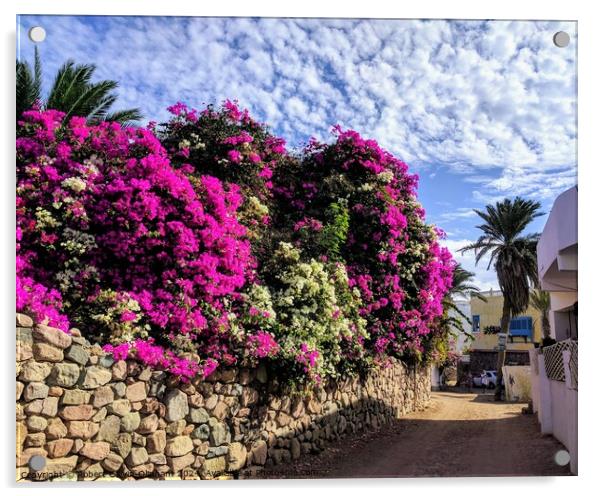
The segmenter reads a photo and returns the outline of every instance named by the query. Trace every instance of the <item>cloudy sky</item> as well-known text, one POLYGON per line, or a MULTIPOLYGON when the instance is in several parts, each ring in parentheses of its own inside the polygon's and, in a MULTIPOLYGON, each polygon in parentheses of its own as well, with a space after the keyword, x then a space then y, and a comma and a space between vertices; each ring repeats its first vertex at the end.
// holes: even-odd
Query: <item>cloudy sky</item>
MULTIPOLYGON (((576 183, 576 23, 548 22, 274 19, 222 18, 23 16, 18 23, 17 57, 32 61, 33 44, 26 35, 31 26, 44 26, 48 36, 40 46, 48 88, 53 74, 66 59, 98 64, 97 76, 119 81, 120 107, 140 106, 148 120, 163 121, 167 106, 179 100, 195 106, 234 98, 294 146, 301 146, 311 136, 329 140, 330 126, 339 123, 378 140, 381 145, 407 162, 421 177, 419 196, 430 220, 448 232, 447 245, 454 251, 477 237, 477 218, 473 211, 502 198, 519 195, 541 201, 546 213, 558 194, 576 183), (569 33, 572 42, 565 49, 554 46, 552 36, 560 29, 569 33)), ((475 265, 473 256, 455 257, 476 274, 482 289, 497 288, 495 275, 475 265)), ((531 231, 541 231, 545 216, 529 226, 531 231)))

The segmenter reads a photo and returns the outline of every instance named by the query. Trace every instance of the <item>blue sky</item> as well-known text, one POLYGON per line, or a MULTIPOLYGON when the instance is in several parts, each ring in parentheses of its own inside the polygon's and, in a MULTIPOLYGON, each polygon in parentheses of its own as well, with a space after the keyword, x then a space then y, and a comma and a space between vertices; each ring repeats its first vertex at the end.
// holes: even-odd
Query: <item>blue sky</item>
MULTIPOLYGON (((577 43, 576 22, 360 20, 141 17, 24 16, 19 19, 17 48, 20 59, 33 60, 33 44, 26 35, 30 26, 41 25, 47 30, 47 38, 40 46, 48 88, 53 74, 66 59, 98 64, 97 76, 119 81, 119 107, 140 106, 148 120, 161 121, 167 117, 165 107, 179 100, 197 107, 227 98, 236 99, 293 146, 303 145, 310 136, 328 140, 330 126, 339 123, 378 140, 381 145, 407 162, 421 177, 419 195, 429 219, 448 232, 447 246, 454 251, 477 237, 475 209, 502 198, 519 195, 540 201, 546 213, 557 195, 576 183, 576 65, 577 43), (561 29, 569 33, 572 42, 565 49, 553 46, 552 35, 561 29)), ((484 289, 498 287, 494 274, 474 265, 473 255, 455 256, 465 267, 476 272, 477 283, 484 289)), ((541 231, 546 217, 534 221, 529 231, 541 231)))

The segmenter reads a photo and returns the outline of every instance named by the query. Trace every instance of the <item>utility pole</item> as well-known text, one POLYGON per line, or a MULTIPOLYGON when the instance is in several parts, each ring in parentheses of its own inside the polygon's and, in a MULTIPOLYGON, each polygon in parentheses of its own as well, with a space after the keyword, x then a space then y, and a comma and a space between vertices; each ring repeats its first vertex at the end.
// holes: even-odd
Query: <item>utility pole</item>
POLYGON ((497 370, 496 385, 494 399, 496 401, 501 401, 502 399, 503 385, 502 387, 503 370, 502 370, 505 363, 506 349, 506 345, 508 334, 501 331, 498 335, 498 351, 497 370))

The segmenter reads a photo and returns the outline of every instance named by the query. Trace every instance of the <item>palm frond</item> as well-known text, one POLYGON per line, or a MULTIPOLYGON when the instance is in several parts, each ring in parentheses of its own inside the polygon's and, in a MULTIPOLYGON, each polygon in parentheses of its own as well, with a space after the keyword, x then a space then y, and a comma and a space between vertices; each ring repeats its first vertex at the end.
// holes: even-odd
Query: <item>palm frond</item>
POLYGON ((536 309, 540 311, 549 311, 551 303, 550 296, 549 292, 545 291, 533 290, 530 294, 530 304, 536 309))
POLYGON ((49 94, 46 100, 46 107, 60 110, 59 104, 62 102, 62 96, 65 92, 66 88, 69 85, 68 80, 73 72, 73 68, 75 64, 73 60, 67 60, 59 69, 56 75, 49 94))
POLYGON ((542 215, 540 202, 516 197, 512 199, 506 199, 486 206, 484 210, 474 210, 484 223, 476 227, 483 233, 476 241, 462 248, 459 252, 475 251, 475 264, 480 263, 485 257, 489 257, 487 269, 494 268, 497 274, 501 291, 509 305, 512 314, 518 314, 525 310, 529 304, 531 288, 537 285, 538 278, 537 267, 536 246, 539 238, 539 234, 524 234, 524 230, 536 218, 542 215))
POLYGON ((111 90, 116 87, 116 83, 107 81, 103 81, 100 83, 87 85, 79 90, 77 97, 74 101, 65 100, 65 104, 69 105, 66 117, 74 115, 86 116, 90 119, 94 119, 99 117, 103 117, 116 100, 118 96, 110 94, 111 90))
POLYGON ((135 108, 126 109, 106 114, 104 120, 111 122, 117 122, 126 127, 131 125, 138 121, 143 120, 143 114, 139 109, 135 108))
MULTIPOLYGON (((118 97, 115 91, 119 84, 113 80, 92 81, 96 66, 92 64, 82 64, 76 65, 74 61, 68 59, 57 72, 47 97, 44 107, 64 112, 66 120, 73 116, 83 116, 92 124, 107 120, 125 125, 130 125, 141 119, 142 115, 139 109, 133 108, 111 111, 118 97)), ((41 64, 38 51, 36 47, 33 75, 29 65, 25 62, 17 62, 17 120, 24 110, 32 107, 35 102, 41 100, 41 64)))
POLYGON ((33 73, 27 61, 16 61, 16 118, 19 120, 23 112, 30 109, 36 105, 41 99, 42 71, 38 48, 35 46, 34 59, 34 66, 33 73))

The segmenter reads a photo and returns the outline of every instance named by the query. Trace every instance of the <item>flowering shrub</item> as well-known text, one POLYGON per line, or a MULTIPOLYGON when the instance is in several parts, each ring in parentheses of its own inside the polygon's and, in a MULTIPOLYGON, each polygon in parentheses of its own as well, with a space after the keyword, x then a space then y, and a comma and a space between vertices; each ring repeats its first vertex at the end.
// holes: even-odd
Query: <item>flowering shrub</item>
POLYGON ((230 307, 240 298, 238 292, 252 274, 254 264, 245 228, 237 221, 236 212, 242 201, 238 187, 224 185, 212 176, 201 176, 194 188, 183 173, 172 168, 164 149, 150 131, 122 127, 112 122, 88 127, 83 119, 75 117, 68 122, 62 122, 63 113, 31 111, 25 113, 17 149, 17 224, 20 238, 19 255, 21 282, 18 305, 30 307, 34 312, 62 297, 63 308, 71 321, 99 340, 116 344, 138 338, 154 337, 159 345, 174 341, 180 350, 197 351, 201 356, 221 362, 230 360, 231 337, 228 332, 230 307))
POLYGON ((117 358, 134 358, 187 379, 197 374, 208 375, 221 365, 256 365, 263 360, 292 382, 314 384, 330 377, 340 377, 386 361, 389 356, 435 360, 442 355, 448 336, 438 322, 443 312, 442 300, 452 284, 453 259, 437 242, 442 233, 424 222, 424 212, 416 198, 417 177, 408 173, 408 166, 357 133, 335 128, 336 140, 329 145, 312 141, 299 157, 288 154, 282 141, 230 101, 217 109, 211 106, 200 112, 179 103, 169 108, 174 117, 159 129, 123 128, 113 122, 90 126, 79 116, 65 122, 63 114, 52 110, 24 112, 17 139, 17 307, 66 331, 75 324, 117 358))
POLYGON ((270 246, 268 241, 271 218, 272 178, 275 169, 290 160, 286 151, 284 139, 272 136, 266 126, 252 119, 248 111, 239 109, 236 103, 226 100, 219 109, 210 105, 202 111, 191 109, 181 102, 168 108, 174 117, 160 128, 159 135, 175 166, 183 169, 189 176, 193 184, 200 175, 211 175, 229 184, 235 184, 240 187, 244 200, 239 211, 239 219, 249 230, 249 237, 254 243, 256 256, 262 260, 269 257, 270 246))
POLYGON ((314 140, 306 148, 302 162, 295 168, 277 171, 275 194, 281 205, 293 206, 286 210, 289 223, 294 226, 293 241, 307 257, 316 257, 322 260, 337 259, 345 263, 351 286, 359 290, 362 302, 360 313, 366 319, 370 339, 364 344, 379 358, 387 355, 420 357, 435 320, 442 312, 442 300, 452 284, 453 261, 450 253, 437 242, 439 232, 424 222, 424 212, 416 200, 417 176, 409 174, 407 165, 379 147, 375 141, 363 139, 358 133, 335 127, 336 142, 324 145, 314 140))
POLYGON ((323 377, 336 377, 364 364, 363 342, 367 335, 365 331, 365 321, 359 314, 360 297, 358 291, 350 288, 344 266, 339 263, 325 264, 314 259, 307 262, 302 261, 300 251, 287 243, 281 243, 275 253, 270 265, 274 278, 269 282, 272 289, 272 304, 276 317, 273 328, 282 349, 282 359, 286 363, 287 375, 292 376, 298 381, 300 377, 309 375, 312 380, 318 381, 323 377))
POLYGON ((249 355, 257 359, 261 359, 269 357, 275 357, 280 349, 280 347, 272 334, 265 331, 259 331, 255 334, 248 335, 246 345, 249 355))
MULTIPOLYGON (((34 281, 32 277, 24 276, 24 270, 27 265, 25 260, 21 254, 21 242, 23 233, 21 227, 17 225, 16 234, 16 308, 17 312, 27 311, 34 317, 37 322, 44 322, 51 326, 58 328, 66 332, 69 332, 69 322, 66 316, 61 313, 63 304, 60 293, 55 289, 50 289, 39 283, 34 281)), ((21 203, 18 198, 17 204, 21 203)))
POLYGON ((66 332, 69 330, 69 322, 66 316, 60 313, 62 306, 62 299, 59 292, 53 289, 49 289, 38 283, 29 277, 23 277, 18 274, 16 278, 16 308, 17 312, 22 312, 26 311, 32 315, 37 322, 43 323, 60 329, 66 332))
POLYGON ((201 372, 205 377, 211 374, 218 367, 218 362, 212 358, 207 359, 202 367, 194 360, 184 357, 177 356, 172 350, 166 350, 163 346, 155 345, 153 337, 146 340, 138 339, 131 342, 124 342, 118 345, 114 345, 108 344, 103 346, 103 350, 112 354, 116 360, 124 360, 128 358, 134 358, 151 367, 163 369, 179 377, 184 381, 188 381, 201 372))

